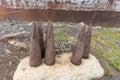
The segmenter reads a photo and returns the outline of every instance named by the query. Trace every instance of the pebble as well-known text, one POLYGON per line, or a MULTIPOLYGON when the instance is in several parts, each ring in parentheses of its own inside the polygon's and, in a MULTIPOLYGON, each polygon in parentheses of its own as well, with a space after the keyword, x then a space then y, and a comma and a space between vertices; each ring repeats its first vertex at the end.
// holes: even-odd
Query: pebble
POLYGON ((4 58, 6 56, 4 55, 0 56, 4 58))
POLYGON ((24 31, 24 29, 25 28, 21 27, 20 26, 19 31, 24 31))
POLYGON ((27 48, 27 46, 25 42, 17 42, 13 45, 20 48, 28 49, 27 48))
POLYGON ((17 42, 14 40, 8 40, 8 43, 11 44, 15 44, 17 42))
POLYGON ((11 54, 12 52, 10 50, 5 48, 5 51, 7 54, 11 54))
POLYGON ((12 62, 9 62, 9 66, 13 65, 12 64, 12 62))
POLYGON ((32 22, 31 22, 26 25, 31 26, 32 26, 32 22))

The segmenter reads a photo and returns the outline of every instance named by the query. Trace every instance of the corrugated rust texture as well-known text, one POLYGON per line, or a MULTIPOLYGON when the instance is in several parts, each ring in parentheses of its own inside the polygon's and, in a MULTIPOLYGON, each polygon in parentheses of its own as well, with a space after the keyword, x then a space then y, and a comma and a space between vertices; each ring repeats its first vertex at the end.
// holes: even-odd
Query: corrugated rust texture
POLYGON ((3 9, 4 10, 0 9, 3 10, 0 13, 0 20, 4 20, 9 18, 21 21, 30 21, 37 20, 42 19, 40 20, 46 21, 50 20, 53 21, 72 22, 84 22, 88 24, 91 22, 95 25, 110 26, 120 26, 120 13, 118 12, 102 11, 89 11, 91 12, 83 11, 73 11, 57 10, 42 10, 36 9, 22 10, 24 9, 19 10, 3 9))
POLYGON ((49 9, 64 10, 68 10, 81 11, 79 10, 90 11, 98 10, 105 11, 120 11, 120 1, 118 0, 0 0, 0 6, 3 7, 15 9, 37 9, 35 8, 39 9, 37 8, 42 9, 49 9))

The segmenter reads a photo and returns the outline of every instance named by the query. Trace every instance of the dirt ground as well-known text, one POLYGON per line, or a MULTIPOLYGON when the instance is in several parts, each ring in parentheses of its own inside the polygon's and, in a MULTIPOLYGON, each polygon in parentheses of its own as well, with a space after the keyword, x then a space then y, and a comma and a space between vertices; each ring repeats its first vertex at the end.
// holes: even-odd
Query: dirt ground
POLYGON ((16 70, 17 66, 21 59, 27 56, 28 56, 27 51, 27 50, 20 51, 15 48, 15 47, 4 42, 0 42, 1 46, 2 45, 8 46, 6 48, 11 51, 11 54, 6 54, 5 56, 4 53, 0 53, 4 55, 2 58, 0 64, 0 80, 12 80, 13 75, 15 70, 16 70))
MULTIPOLYGON (((0 40, 0 80, 12 80, 14 73, 17 67, 17 66, 21 60, 27 56, 28 56, 29 42, 29 36, 27 33, 26 36, 19 36, 18 38, 18 36, 15 38, 12 37, 12 39, 10 38, 6 40, 6 39, 4 40, 0 40), (15 40, 20 42, 24 42, 26 43, 26 47, 22 48, 24 47, 15 46, 14 43, 15 40)), ((6 21, 4 22, 0 22, 0 37, 1 37, 6 34, 8 33, 15 32, 25 31, 30 32, 30 23, 26 25, 26 23, 13 21, 6 21)), ((112 71, 115 73, 113 77, 111 72, 111 74, 105 74, 105 76, 103 76, 103 77, 99 79, 94 79, 97 80, 120 80, 120 79, 119 75, 120 76, 119 72, 118 72, 113 68, 112 67, 112 71)), ((105 67, 110 66, 107 61, 106 62, 103 58, 96 54, 94 54, 99 60, 103 68, 107 68, 105 67)))
MULTIPOLYGON (((17 47, 13 47, 15 46, 9 44, 5 42, 0 41, 0 48, 4 49, 5 48, 11 52, 10 54, 5 54, 3 50, 3 53, 0 53, 1 54, 5 55, 1 57, 0 62, 0 80, 12 80, 14 73, 17 67, 17 66, 21 60, 27 56, 28 56, 28 48, 26 49, 20 50, 19 51, 17 47), (2 45, 4 46, 1 46, 2 45)), ((119 80, 120 79, 119 75, 120 77, 120 75, 115 69, 111 70, 115 72, 114 77, 112 77, 112 72, 111 74, 107 74, 103 77, 100 79, 94 79, 97 80, 119 80)), ((103 68, 107 68, 105 67, 110 66, 107 61, 106 61, 102 58, 99 56, 95 54, 94 54, 99 60, 103 67, 103 68)))

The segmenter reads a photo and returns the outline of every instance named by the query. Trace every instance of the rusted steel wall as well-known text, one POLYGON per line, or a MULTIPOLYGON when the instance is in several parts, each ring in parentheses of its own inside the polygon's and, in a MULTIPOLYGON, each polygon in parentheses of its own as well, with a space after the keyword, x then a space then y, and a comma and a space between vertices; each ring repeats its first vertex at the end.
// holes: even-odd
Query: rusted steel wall
POLYGON ((0 6, 5 8, 20 9, 39 9, 37 8, 42 9, 48 9, 63 10, 72 10, 77 11, 81 10, 90 11, 98 10, 103 11, 120 11, 120 0, 0 0, 0 6))
POLYGON ((11 18, 16 20, 29 21, 38 20, 40 19, 44 21, 50 20, 55 21, 59 21, 66 22, 64 21, 71 22, 84 22, 88 24, 93 23, 95 25, 113 26, 120 26, 120 0, 0 0, 0 20, 5 20, 3 19, 11 18))
POLYGON ((120 14, 119 12, 105 11, 88 11, 90 12, 84 11, 74 11, 58 10, 52 10, 54 9, 50 10, 51 9, 47 10, 33 9, 24 10, 24 9, 16 10, 6 9, 8 10, 3 9, 3 12, 1 8, 1 10, 0 15, 0 20, 4 20, 9 18, 21 21, 29 21, 38 20, 40 19, 44 21, 50 20, 53 21, 71 22, 84 22, 88 24, 93 23, 95 25, 111 26, 116 26, 116 27, 118 26, 119 28, 120 24, 120 14))

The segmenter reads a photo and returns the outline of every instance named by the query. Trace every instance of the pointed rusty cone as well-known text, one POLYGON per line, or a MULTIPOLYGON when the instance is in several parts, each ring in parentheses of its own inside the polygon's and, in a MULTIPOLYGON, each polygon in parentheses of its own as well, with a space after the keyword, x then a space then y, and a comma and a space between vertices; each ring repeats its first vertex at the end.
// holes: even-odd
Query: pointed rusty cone
POLYGON ((45 64, 50 65, 56 64, 55 63, 55 51, 54 38, 54 31, 52 23, 51 24, 48 20, 46 35, 46 44, 45 57, 45 64))
POLYGON ((80 34, 79 34, 76 46, 74 51, 73 52, 71 59, 71 63, 73 63, 75 65, 80 65, 82 60, 84 48, 84 42, 86 30, 86 29, 85 25, 81 30, 80 34))
POLYGON ((43 36, 42 23, 41 19, 40 21, 37 22, 38 31, 40 39, 39 40, 39 46, 40 44, 42 58, 46 57, 45 56, 45 49, 43 36))
POLYGON ((39 43, 40 40, 38 39, 40 39, 38 31, 38 27, 37 29, 36 24, 37 23, 33 22, 32 29, 31 41, 30 45, 29 56, 29 63, 31 67, 35 67, 39 66, 42 62, 41 55, 41 49, 39 43))
POLYGON ((90 48, 91 38, 92 32, 92 28, 93 27, 89 26, 86 33, 85 38, 84 47, 84 51, 83 58, 87 59, 88 57, 89 59, 90 48))

